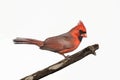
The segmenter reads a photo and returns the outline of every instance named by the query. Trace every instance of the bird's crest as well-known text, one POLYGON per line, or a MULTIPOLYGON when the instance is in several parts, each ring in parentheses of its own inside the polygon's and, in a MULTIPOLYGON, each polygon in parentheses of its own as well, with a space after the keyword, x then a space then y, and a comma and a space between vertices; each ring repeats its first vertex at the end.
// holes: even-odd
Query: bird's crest
POLYGON ((81 30, 85 32, 86 32, 86 29, 82 21, 80 20, 78 24, 73 28, 72 27, 71 31, 76 30, 81 30))

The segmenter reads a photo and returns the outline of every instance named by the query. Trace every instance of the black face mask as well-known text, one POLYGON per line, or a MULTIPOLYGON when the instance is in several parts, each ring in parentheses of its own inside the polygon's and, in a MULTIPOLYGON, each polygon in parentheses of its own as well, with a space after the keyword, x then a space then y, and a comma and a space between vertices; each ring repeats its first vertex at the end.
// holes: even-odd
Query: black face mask
POLYGON ((83 34, 87 33, 81 30, 79 30, 80 37, 79 35, 78 38, 81 42, 82 40, 83 37, 80 35, 83 34))
POLYGON ((79 31, 80 34, 85 34, 87 32, 80 30, 79 31))

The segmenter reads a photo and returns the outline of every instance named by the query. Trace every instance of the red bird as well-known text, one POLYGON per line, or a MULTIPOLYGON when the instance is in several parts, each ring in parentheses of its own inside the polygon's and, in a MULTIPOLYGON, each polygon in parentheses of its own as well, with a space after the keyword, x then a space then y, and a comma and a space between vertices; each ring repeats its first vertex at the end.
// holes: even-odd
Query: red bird
POLYGON ((39 47, 41 48, 39 49, 46 50, 47 50, 58 53, 62 55, 66 58, 68 56, 63 55, 66 53, 70 52, 74 50, 78 47, 81 42, 83 37, 87 37, 86 30, 86 29, 83 23, 80 21, 76 26, 66 33, 56 36, 47 38, 46 40, 42 41, 34 39, 26 38, 17 38, 13 40, 15 43, 16 44, 33 44, 38 46, 39 47))

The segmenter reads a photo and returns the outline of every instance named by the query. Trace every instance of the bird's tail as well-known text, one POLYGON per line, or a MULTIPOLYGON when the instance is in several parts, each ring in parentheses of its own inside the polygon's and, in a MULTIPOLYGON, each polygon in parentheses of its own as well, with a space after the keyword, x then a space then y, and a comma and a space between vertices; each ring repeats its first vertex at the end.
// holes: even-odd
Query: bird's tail
POLYGON ((33 39, 27 38, 17 38, 12 41, 16 44, 32 44, 36 45, 40 47, 43 46, 43 41, 33 39))

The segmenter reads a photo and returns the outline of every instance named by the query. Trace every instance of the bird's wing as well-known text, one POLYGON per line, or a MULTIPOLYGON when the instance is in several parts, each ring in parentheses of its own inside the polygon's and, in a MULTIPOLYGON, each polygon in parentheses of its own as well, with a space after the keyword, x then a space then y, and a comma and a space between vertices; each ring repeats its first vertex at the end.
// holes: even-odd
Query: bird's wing
POLYGON ((45 40, 44 42, 44 46, 40 48, 42 48, 43 49, 52 51, 57 52, 61 51, 61 50, 70 48, 74 45, 70 44, 72 43, 72 39, 70 35, 68 34, 63 34, 58 36, 52 37, 51 37, 45 40))

